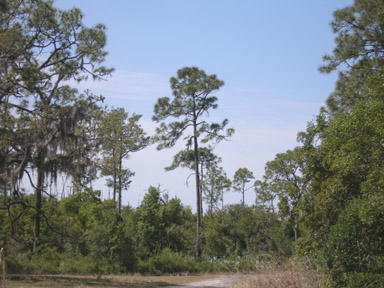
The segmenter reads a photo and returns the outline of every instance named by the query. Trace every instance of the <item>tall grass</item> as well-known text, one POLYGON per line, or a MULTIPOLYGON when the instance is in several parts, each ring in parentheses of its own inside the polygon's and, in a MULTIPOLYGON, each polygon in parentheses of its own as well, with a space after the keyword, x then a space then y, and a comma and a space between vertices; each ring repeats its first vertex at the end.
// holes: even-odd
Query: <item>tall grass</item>
POLYGON ((293 260, 282 265, 278 265, 272 264, 256 273, 244 282, 236 284, 233 288, 294 288, 325 287, 329 287, 329 280, 326 274, 323 273, 320 268, 314 267, 308 262, 303 261, 299 262, 293 260))

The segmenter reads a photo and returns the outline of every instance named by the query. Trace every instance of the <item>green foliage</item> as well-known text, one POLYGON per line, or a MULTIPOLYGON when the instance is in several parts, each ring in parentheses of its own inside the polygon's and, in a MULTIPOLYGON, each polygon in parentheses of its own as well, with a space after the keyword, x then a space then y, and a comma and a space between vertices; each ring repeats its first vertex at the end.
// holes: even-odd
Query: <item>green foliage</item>
POLYGON ((43 196, 48 183, 55 183, 59 174, 71 176, 76 190, 93 180, 96 174, 94 159, 97 153, 97 145, 95 141, 95 122, 100 108, 95 104, 103 98, 86 91, 82 94, 67 85, 69 80, 84 81, 91 75, 94 79, 101 79, 109 75, 113 70, 101 66, 107 53, 104 49, 106 42, 105 27, 100 24, 90 28, 85 27, 82 23, 83 16, 80 10, 75 8, 65 11, 54 8, 52 0, 23 1, 9 0, 1 12, 0 29, 1 42, 0 47, 0 86, 1 122, 0 147, 0 183, 6 187, 16 195, 12 203, 28 210, 34 209, 34 249, 42 243, 41 234, 48 216, 43 211, 43 196), (35 191, 35 203, 25 202, 18 184, 26 178, 30 181, 35 191))
POLYGON ((102 66, 106 53, 105 27, 100 24, 87 29, 82 23, 83 15, 77 8, 62 11, 55 8, 52 1, 38 0, 0 1, 0 180, 2 196, 0 203, 0 246, 7 250, 7 272, 71 273, 92 274, 135 272, 155 274, 191 272, 221 272, 250 271, 274 258, 290 257, 294 240, 297 253, 324 258, 335 285, 339 287, 384 287, 384 244, 384 171, 384 85, 384 47, 383 42, 384 2, 380 0, 355 0, 351 6, 335 11, 331 25, 336 36, 336 46, 331 55, 325 55, 321 71, 327 73, 341 69, 334 93, 327 99, 327 106, 299 137, 303 145, 279 154, 267 163, 264 179, 255 183, 257 201, 255 206, 245 207, 244 194, 254 175, 244 167, 236 171, 232 187, 243 194, 243 205, 230 205, 219 210, 218 206, 230 184, 223 170, 216 165, 222 160, 212 153, 212 147, 202 148, 201 143, 217 143, 233 134, 234 129, 227 129, 227 118, 220 123, 206 123, 206 116, 218 107, 217 98, 211 94, 223 87, 224 82, 195 67, 185 67, 169 80, 174 98, 160 97, 154 107, 153 120, 159 124, 154 138, 158 143, 158 149, 170 148, 182 137, 187 148, 177 154, 168 170, 184 167, 195 170, 197 203, 196 216, 176 198, 170 199, 157 188, 150 187, 139 208, 122 207, 121 200, 122 191, 128 189, 133 174, 121 161, 151 143, 139 123, 141 115, 129 114, 121 108, 105 111, 96 105, 103 98, 86 91, 82 93, 66 85, 68 80, 102 79, 113 71, 102 66), (101 176, 108 176, 107 185, 113 188, 113 200, 101 200, 100 192, 85 187, 95 179, 100 168, 97 162, 99 155, 103 156, 101 176), (74 194, 60 198, 46 190, 47 183, 53 184, 60 175, 71 176, 74 194), (34 185, 35 195, 27 195, 18 184, 27 177, 34 185), (206 217, 202 216, 202 195, 209 205, 206 217), (193 239, 196 226, 197 242, 193 239))
POLYGON ((213 140, 219 141, 233 134, 233 129, 228 129, 226 135, 219 134, 225 127, 228 121, 226 119, 220 124, 216 123, 208 124, 205 121, 201 122, 196 121, 208 113, 210 109, 217 109, 217 97, 209 95, 213 92, 216 91, 225 83, 217 78, 216 75, 208 75, 202 70, 200 70, 196 67, 186 67, 177 71, 177 77, 171 77, 170 82, 174 97, 172 101, 169 97, 159 98, 154 107, 154 113, 153 120, 161 124, 156 130, 157 135, 156 138, 159 142, 158 149, 173 147, 176 142, 186 131, 188 127, 193 127, 192 135, 193 137, 187 136, 187 147, 192 146, 192 142, 193 138, 199 138, 205 136, 202 140, 203 143, 213 140), (180 121, 166 123, 163 121, 169 117, 180 119, 180 121))
POLYGON ((308 172, 311 179, 311 186, 310 193, 305 199, 306 222, 312 230, 320 232, 323 236, 327 234, 331 226, 335 224, 339 214, 348 206, 349 202, 355 198, 371 195, 380 195, 383 188, 382 183, 383 176, 382 172, 384 152, 382 148, 381 140, 384 136, 384 132, 380 124, 383 120, 382 111, 384 104, 380 94, 375 95, 368 104, 361 102, 354 107, 349 114, 340 114, 328 120, 328 127, 322 131, 322 145, 315 149, 311 157, 314 164, 308 172))
POLYGON ((353 272, 355 273, 350 273, 346 275, 345 274, 345 279, 341 285, 343 285, 343 287, 352 288, 368 287, 377 288, 384 287, 384 275, 380 273, 360 272, 353 272))
POLYGON ((382 41, 383 33, 382 28, 384 24, 384 3, 380 0, 355 0, 353 5, 334 11, 334 19, 331 24, 333 32, 337 34, 335 39, 336 45, 332 55, 327 55, 323 58, 325 63, 319 70, 328 74, 338 68, 344 68, 339 74, 339 78, 336 84, 336 88, 334 92, 327 101, 329 110, 333 113, 340 111, 347 112, 357 103, 366 97, 363 96, 369 91, 365 83, 374 72, 382 69, 384 65, 384 46, 382 41))
POLYGON ((248 255, 252 256, 267 253, 284 256, 290 255, 291 251, 291 240, 284 234, 286 233, 282 222, 277 219, 277 215, 271 212, 266 211, 260 206, 245 207, 241 205, 229 205, 223 210, 218 211, 214 213, 212 218, 205 219, 204 243, 204 253, 212 259, 216 258, 223 259, 230 255, 242 258, 248 255))
POLYGON ((245 205, 245 191, 251 188, 253 186, 249 187, 246 187, 247 183, 248 183, 253 179, 255 178, 253 174, 254 173, 250 171, 246 168, 239 168, 235 173, 233 177, 232 186, 234 190, 241 193, 242 195, 242 204, 245 205))
POLYGON ((175 252, 168 248, 165 249, 151 257, 147 261, 143 261, 139 263, 138 271, 141 273, 156 275, 161 275, 166 273, 170 274, 174 273, 189 272, 196 272, 196 264, 194 258, 175 252))
POLYGON ((261 195, 260 201, 268 202, 273 211, 273 201, 277 196, 279 199, 278 207, 280 216, 290 218, 294 223, 295 240, 299 239, 299 223, 301 204, 308 188, 309 180, 305 175, 306 165, 306 153, 302 148, 296 147, 295 149, 282 153, 277 154, 274 160, 267 162, 265 170, 264 180, 255 182, 255 193, 261 195))
POLYGON ((160 194, 159 188, 150 187, 142 202, 140 207, 136 211, 132 219, 136 235, 136 239, 138 247, 138 256, 145 258, 160 252, 164 249, 168 248, 175 252, 181 252, 186 253, 190 251, 191 247, 192 238, 193 216, 190 210, 183 207, 179 199, 173 199, 166 201, 160 194))
MULTIPOLYGON (((384 280, 382 276, 384 272, 384 250, 383 246, 384 236, 384 200, 372 198, 352 201, 345 210, 341 213, 337 222, 331 229, 325 249, 326 259, 336 281, 342 285, 351 285, 348 281, 359 283, 367 276, 366 280, 379 279, 384 280)), ((356 286, 347 286, 350 287, 358 287, 356 286)))
POLYGON ((117 108, 104 113, 101 117, 101 123, 98 129, 98 135, 101 139, 103 159, 101 176, 111 176, 112 179, 108 179, 107 185, 113 189, 113 200, 118 201, 118 210, 121 211, 122 205, 122 191, 127 190, 129 185, 132 181, 129 179, 135 174, 128 169, 123 168, 123 159, 127 159, 131 153, 139 151, 143 149, 149 145, 150 136, 148 138, 139 123, 141 116, 134 114, 131 116, 122 108, 117 108))
POLYGON ((381 71, 370 77, 366 84, 369 91, 364 94, 365 98, 355 103, 348 113, 340 113, 332 115, 319 115, 316 123, 310 126, 303 140, 307 164, 306 175, 310 180, 310 188, 304 199, 302 206, 303 219, 309 230, 309 238, 300 243, 300 253, 310 253, 318 251, 323 251, 334 281, 341 287, 357 287, 363 282, 365 276, 368 284, 373 279, 383 281, 373 275, 382 273, 383 259, 383 251, 381 247, 383 242, 382 216, 383 206, 383 184, 384 152, 382 142, 384 135, 382 124, 384 120, 382 112, 384 108, 382 83, 383 75, 381 71), (316 144, 317 137, 320 141, 316 144))
POLYGON ((177 71, 177 77, 171 77, 170 82, 171 88, 173 92, 173 101, 168 97, 159 98, 154 107, 153 121, 160 123, 156 130, 156 134, 154 138, 158 143, 157 149, 161 149, 173 147, 182 135, 187 134, 184 139, 188 150, 193 147, 193 165, 195 174, 197 211, 196 220, 196 257, 199 258, 201 251, 201 238, 202 198, 200 171, 199 148, 200 143, 207 143, 212 141, 216 144, 224 139, 234 134, 234 128, 229 128, 224 132, 226 126, 229 120, 225 119, 220 123, 208 123, 201 119, 209 115, 210 110, 218 109, 217 97, 210 95, 224 85, 223 81, 217 79, 216 75, 208 75, 202 70, 200 70, 196 67, 185 67, 177 71), (169 118, 173 118, 175 122, 165 122, 169 118))
MULTIPOLYGON (((175 155, 171 166, 165 168, 167 171, 176 169, 178 167, 186 167, 194 171, 194 151, 190 150, 182 150, 175 155)), ((211 147, 207 148, 208 147, 199 147, 198 152, 201 169, 206 169, 210 166, 221 162, 221 158, 213 154, 211 147)))
MULTIPOLYGON (((206 118, 211 110, 217 109, 217 98, 211 95, 225 83, 213 75, 209 75, 195 67, 186 67, 178 71, 177 76, 169 79, 174 98, 160 98, 155 106, 153 120, 160 124, 155 134, 159 149, 172 147, 180 137, 184 137, 187 149, 177 154, 170 170, 180 166, 195 169, 198 206, 195 215, 176 198, 170 199, 157 188, 150 187, 139 208, 122 207, 121 195, 128 187, 133 173, 121 163, 130 153, 139 151, 151 143, 139 123, 141 115, 129 114, 121 108, 105 110, 96 104, 104 99, 87 90, 82 93, 66 84, 73 80, 80 82, 88 78, 103 79, 113 71, 102 66, 107 53, 104 49, 106 43, 105 26, 100 24, 88 29, 82 24, 83 16, 77 7, 64 12, 55 8, 50 0, 0 1, 0 185, 1 189, 0 224, 0 246, 5 248, 7 259, 7 272, 99 274, 137 272, 156 274, 189 272, 253 270, 255 255, 266 253, 289 256, 291 240, 286 234, 286 222, 270 211, 258 206, 246 207, 239 205, 230 206, 221 211, 216 209, 230 183, 223 170, 216 166, 221 160, 212 153, 212 148, 199 148, 200 143, 217 143, 233 134, 235 130, 226 128, 228 120, 217 123, 207 123, 206 118), (113 189, 113 200, 102 200, 100 191, 87 187, 99 175, 110 177, 108 183, 113 189), (53 188, 60 177, 70 179, 72 186, 70 195, 59 195, 53 188), (205 230, 199 231, 202 214, 202 187, 210 204, 210 217, 203 220, 206 225, 205 230), (27 178, 34 190, 34 196, 20 188, 20 183, 27 178), (196 262, 200 255, 200 238, 202 234, 205 255, 201 262, 196 262), (193 241, 197 225, 197 241, 193 241), (173 118, 175 122, 167 122, 168 118, 173 118)), ((248 171, 239 169, 246 174, 235 176, 244 194, 245 186, 254 176, 248 171)))
MULTIPOLYGON (((154 274, 192 272, 225 272, 248 271, 255 269, 259 255, 271 254, 277 257, 286 257, 290 255, 290 239, 286 235, 284 223, 279 221, 276 214, 266 211, 261 207, 244 207, 240 205, 229 206, 204 219, 205 227, 203 235, 204 242, 202 259, 198 264, 193 256, 195 247, 194 236, 194 216, 189 208, 182 205, 179 199, 174 198, 170 199, 156 188, 150 187, 139 208, 123 207, 120 215, 115 207, 116 203, 111 200, 100 200, 100 192, 88 188, 81 192, 59 200, 43 197, 42 211, 50 215, 50 220, 42 222, 40 245, 34 250, 33 240, 34 215, 33 210, 27 209, 12 226, 8 217, 0 218, 2 229, 0 233, 0 243, 7 253, 7 272, 56 273, 102 274, 136 272, 154 274)), ((18 215, 21 206, 14 206, 11 212, 18 215)))
POLYGON ((202 184, 203 189, 204 193, 203 199, 205 200, 208 205, 208 212, 211 217, 214 213, 218 208, 221 201, 223 207, 224 192, 229 190, 231 186, 231 181, 227 177, 222 167, 210 166, 206 172, 205 178, 203 179, 202 184))
POLYGON ((279 197, 279 214, 288 220, 285 224, 295 226, 295 231, 299 224, 305 228, 305 235, 296 242, 297 253, 308 255, 318 259, 325 259, 330 276, 337 287, 383 287, 383 249, 384 233, 383 226, 384 156, 383 141, 384 137, 383 122, 384 98, 383 79, 384 51, 383 40, 384 2, 379 0, 355 0, 351 6, 335 11, 331 25, 336 35, 336 46, 332 54, 324 57, 325 64, 319 69, 326 73, 341 69, 334 93, 327 99, 327 108, 322 108, 314 121, 308 124, 306 132, 298 134, 298 139, 304 145, 286 153, 277 154, 274 160, 267 163, 264 180, 256 182, 257 201, 274 211, 273 201, 279 197))

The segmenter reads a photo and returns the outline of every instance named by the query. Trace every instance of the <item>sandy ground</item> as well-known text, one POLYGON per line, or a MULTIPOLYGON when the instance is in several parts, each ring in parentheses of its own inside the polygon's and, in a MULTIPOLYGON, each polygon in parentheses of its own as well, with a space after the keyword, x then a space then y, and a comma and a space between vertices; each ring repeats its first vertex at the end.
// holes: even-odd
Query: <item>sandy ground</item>
POLYGON ((247 280, 252 275, 232 275, 230 276, 224 276, 217 278, 186 284, 184 285, 172 286, 166 287, 169 288, 183 288, 194 287, 207 288, 226 287, 230 287, 239 282, 241 282, 247 280))

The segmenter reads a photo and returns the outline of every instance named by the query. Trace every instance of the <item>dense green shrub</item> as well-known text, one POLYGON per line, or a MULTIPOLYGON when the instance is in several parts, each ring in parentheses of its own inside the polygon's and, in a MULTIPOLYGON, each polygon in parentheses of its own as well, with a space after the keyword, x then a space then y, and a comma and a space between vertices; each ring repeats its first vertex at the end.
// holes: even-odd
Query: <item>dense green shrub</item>
MULTIPOLYGON (((99 191, 88 189, 60 200, 44 197, 42 210, 50 217, 41 223, 40 242, 34 243, 34 209, 27 209, 13 225, 3 211, 0 212, 2 228, 0 232, 0 244, 6 251, 8 273, 55 273, 96 274, 133 273, 154 274, 194 272, 210 272, 214 273, 225 272, 250 271, 255 269, 259 255, 268 253, 278 255, 285 245, 291 239, 284 239, 283 223, 272 213, 265 211, 262 207, 231 205, 205 218, 202 236, 204 243, 202 257, 197 263, 194 258, 195 232, 194 215, 189 207, 183 206, 179 199, 164 197, 157 188, 151 187, 139 208, 124 207, 120 215, 117 210, 115 201, 101 200, 99 191)), ((10 212, 16 215, 22 210, 16 205, 10 212)))
POLYGON ((161 253, 156 254, 145 261, 140 261, 138 269, 140 273, 147 274, 152 274, 157 275, 174 273, 191 272, 196 272, 196 265, 194 260, 192 257, 184 255, 174 252, 168 248, 167 248, 160 252, 161 253))
POLYGON ((7 273, 17 273, 26 272, 27 268, 26 270, 25 263, 19 258, 14 256, 14 255, 11 254, 6 256, 6 269, 7 273))
POLYGON ((285 233, 285 229, 283 225, 283 221, 279 220, 277 214, 267 211, 264 207, 258 206, 228 205, 222 210, 218 211, 209 218, 204 219, 205 228, 203 236, 204 240, 204 248, 203 253, 210 258, 226 258, 231 255, 243 258, 249 255, 270 254, 280 255, 289 257, 292 251, 291 246, 293 239, 285 233))
POLYGON ((341 214, 336 224, 331 229, 327 244, 325 248, 325 255, 328 266, 337 285, 341 287, 358 287, 358 283, 369 282, 382 281, 382 277, 377 277, 377 275, 384 275, 384 204, 383 200, 377 199, 359 199, 351 202, 348 206, 341 214))
POLYGON ((376 288, 380 288, 384 287, 384 275, 382 274, 368 273, 369 272, 359 273, 355 272, 353 273, 349 273, 345 275, 345 287, 350 288, 359 288, 363 287, 376 288))
POLYGON ((46 245, 39 247, 39 250, 35 253, 32 256, 30 261, 33 271, 39 273, 48 273, 52 274, 59 273, 60 271, 60 264, 64 255, 57 252, 57 249, 54 247, 50 247, 46 245))

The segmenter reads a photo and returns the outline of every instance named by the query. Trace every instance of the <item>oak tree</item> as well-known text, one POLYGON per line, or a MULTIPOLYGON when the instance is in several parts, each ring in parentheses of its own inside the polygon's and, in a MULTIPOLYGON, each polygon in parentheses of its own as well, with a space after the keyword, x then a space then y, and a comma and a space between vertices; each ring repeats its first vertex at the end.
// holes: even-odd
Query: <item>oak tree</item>
MULTIPOLYGON (((68 81, 74 80, 79 82, 85 80, 90 76, 94 79, 102 79, 113 71, 101 65, 107 53, 104 49, 106 43, 105 26, 100 24, 90 28, 85 27, 82 22, 83 16, 80 10, 76 8, 65 11, 59 10, 53 7, 52 1, 38 0, 10 0, 1 12, 0 29, 1 42, 0 47, 0 103, 8 114, 17 118, 16 124, 4 126, 6 133, 1 134, 2 138, 11 135, 11 142, 4 142, 8 147, 2 147, 1 151, 7 151, 1 172, 11 177, 1 177, 2 181, 18 182, 26 172, 36 195, 35 243, 39 241, 42 195, 45 191, 47 177, 55 178, 59 172, 74 171, 70 167, 77 162, 77 167, 90 160, 87 149, 73 150, 78 146, 73 143, 81 143, 80 148, 87 146, 85 139, 87 124, 94 115, 95 103, 102 99, 88 92, 81 94, 76 90, 68 86, 68 81), (35 181, 28 172, 32 169, 37 171, 35 181)), ((17 187, 13 185, 12 189, 17 193, 17 187)))

